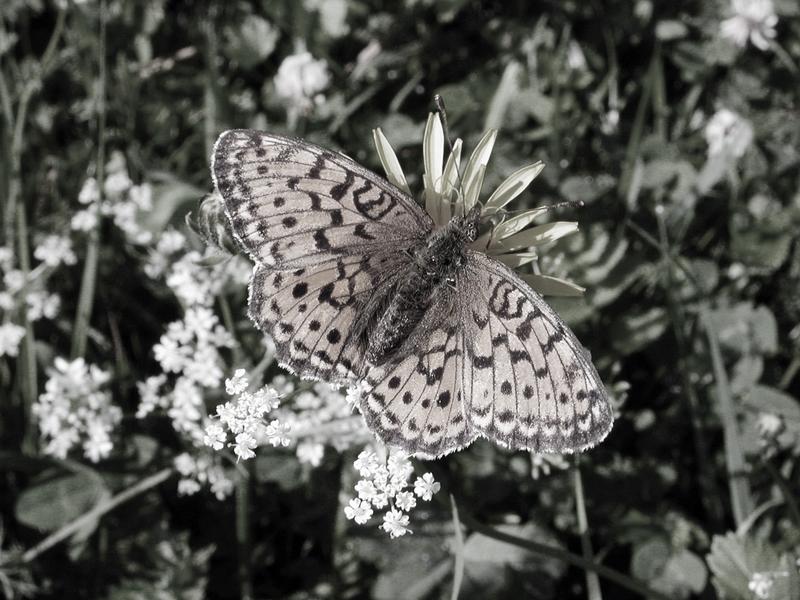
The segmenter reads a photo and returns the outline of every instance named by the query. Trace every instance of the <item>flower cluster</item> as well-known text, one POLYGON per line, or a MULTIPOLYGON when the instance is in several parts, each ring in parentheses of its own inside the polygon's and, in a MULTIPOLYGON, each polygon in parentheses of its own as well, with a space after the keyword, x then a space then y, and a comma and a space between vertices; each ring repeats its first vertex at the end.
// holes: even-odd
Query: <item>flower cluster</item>
POLYGON ((409 528, 409 512, 417 505, 417 498, 428 502, 440 488, 440 484, 435 481, 431 473, 427 473, 416 479, 413 485, 413 492, 409 490, 409 479, 413 472, 413 467, 407 455, 400 451, 391 451, 385 465, 372 450, 366 449, 359 454, 354 466, 362 478, 355 484, 355 490, 358 496, 350 500, 344 511, 347 519, 353 520, 358 524, 365 524, 373 517, 373 509, 386 509, 380 527, 394 539, 412 532, 409 528))
POLYGON ((137 217, 140 211, 148 211, 152 209, 152 189, 149 183, 135 185, 129 175, 125 158, 121 152, 114 151, 105 167, 106 174, 101 191, 98 181, 93 176, 86 179, 79 193, 78 200, 85 208, 75 213, 71 222, 72 229, 78 231, 90 231, 98 225, 100 217, 106 216, 112 218, 115 225, 125 233, 128 240, 135 244, 145 244, 151 242, 152 234, 140 226, 137 217))
POLYGON ((205 409, 203 399, 203 389, 215 389, 222 383, 224 362, 219 351, 234 346, 233 336, 219 323, 218 318, 211 309, 200 306, 187 310, 183 319, 169 324, 166 332, 154 347, 154 353, 164 373, 150 378, 138 384, 141 400, 136 417, 143 418, 157 408, 164 410, 171 419, 176 430, 187 435, 194 444, 200 446, 203 435, 202 427, 205 417, 205 409), (167 378, 164 374, 177 374, 177 378, 171 390, 162 389, 167 383, 167 378))
POLYGON ((290 442, 289 435, 289 426, 277 419, 267 420, 266 416, 278 406, 279 396, 273 388, 263 387, 253 392, 248 392, 249 382, 244 369, 239 369, 225 383, 226 393, 234 399, 216 407, 216 416, 218 420, 206 425, 203 443, 217 450, 221 450, 227 445, 232 446, 234 453, 238 458, 246 460, 255 456, 255 448, 266 443, 276 446, 288 446, 290 442), (234 439, 233 443, 228 443, 228 433, 234 439))
POLYGON ((178 494, 183 495, 192 495, 198 492, 203 486, 207 485, 218 500, 224 500, 232 493, 234 485, 232 480, 223 467, 210 457, 202 455, 195 457, 188 453, 183 453, 175 457, 174 462, 175 469, 181 476, 178 485, 178 494))
POLYGON ((352 406, 338 387, 322 383, 316 383, 305 389, 295 390, 292 381, 281 378, 277 383, 282 387, 281 391, 282 395, 292 394, 291 406, 278 411, 279 418, 291 428, 293 439, 298 440, 296 452, 299 461, 316 468, 320 464, 324 455, 324 446, 330 446, 340 452, 357 445, 362 445, 372 439, 372 435, 367 428, 362 417, 354 414, 352 406))
POLYGON ((121 409, 112 403, 111 394, 101 388, 110 380, 110 374, 94 365, 89 365, 81 358, 71 361, 59 357, 55 360, 43 393, 33 405, 33 414, 37 416, 42 437, 47 442, 43 452, 64 459, 77 444, 82 444, 84 456, 93 462, 107 457, 113 448, 111 434, 122 417, 121 409))

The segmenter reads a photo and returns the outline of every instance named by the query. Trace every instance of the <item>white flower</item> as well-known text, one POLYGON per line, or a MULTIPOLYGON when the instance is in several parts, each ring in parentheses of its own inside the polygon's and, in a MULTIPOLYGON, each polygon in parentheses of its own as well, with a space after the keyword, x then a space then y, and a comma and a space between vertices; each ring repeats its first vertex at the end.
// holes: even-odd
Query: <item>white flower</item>
POLYGON ((164 397, 159 393, 160 389, 166 382, 166 375, 162 374, 161 375, 148 377, 144 382, 137 382, 137 387, 140 397, 140 402, 137 408, 136 417, 141 419, 145 417, 158 407, 165 407, 164 397))
POLYGON ((370 450, 363 450, 359 455, 354 463, 354 467, 362 477, 367 478, 371 476, 379 466, 379 463, 376 454, 370 450))
POLYGON ((43 318, 52 319, 56 317, 61 304, 59 296, 42 291, 35 291, 30 293, 26 296, 27 312, 28 320, 35 321, 43 318))
POLYGON ((430 501, 433 495, 439 491, 441 487, 439 483, 435 481, 433 475, 430 473, 426 473, 422 476, 417 478, 414 484, 414 493, 425 501, 430 501))
POLYGON ((177 490, 179 495, 185 495, 187 496, 196 494, 201 488, 200 483, 195 480, 191 479, 179 479, 177 490))
POLYGON ((757 422, 757 428, 761 436, 765 438, 773 438, 780 432, 783 426, 783 421, 780 416, 774 413, 760 412, 757 422))
POLYGON ((567 54, 567 64, 570 69, 575 70, 585 70, 587 63, 584 54, 579 44, 573 39, 569 44, 567 54))
POLYGON ((743 156, 753 140, 754 135, 753 128, 750 122, 731 110, 723 108, 715 113, 705 127, 704 135, 708 145, 708 156, 727 155, 736 158, 743 156))
POLYGON ((106 196, 111 199, 118 200, 130 189, 133 184, 126 171, 121 170, 109 174, 105 180, 103 188, 106 196))
POLYGON ((2 291, 0 294, 0 309, 6 311, 10 311, 14 309, 15 303, 14 296, 8 292, 2 291))
POLYGON ((322 443, 308 441, 304 441, 297 445, 296 454, 299 462, 310 465, 312 467, 318 467, 321 463, 324 456, 324 447, 322 443))
POLYGON ((0 270, 7 271, 11 268, 15 255, 13 250, 6 246, 0 246, 0 270))
POLYGON ((775 12, 772 0, 732 0, 733 16, 721 22, 720 27, 720 35, 740 47, 744 47, 748 40, 761 50, 767 50, 770 45, 770 41, 776 37, 776 27, 778 18, 775 12))
POLYGON ((279 68, 274 80, 276 95, 285 102, 287 106, 296 108, 303 112, 309 111, 313 105, 313 98, 328 86, 330 78, 325 60, 315 60, 309 52, 301 52, 285 58, 279 68))
POLYGON ((404 491, 397 494, 395 498, 395 503, 399 509, 407 512, 412 509, 416 506, 416 499, 412 492, 404 491))
POLYGON ((20 344, 25 335, 25 328, 12 323, 5 323, 0 326, 0 356, 8 355, 9 356, 17 356, 20 344))
POLYGON ((235 396, 245 392, 249 384, 246 375, 245 369, 237 369, 232 378, 226 379, 225 384, 226 392, 228 395, 235 396))
POLYGON ((227 440, 227 436, 222 426, 217 423, 211 423, 206 427, 203 442, 206 445, 211 447, 215 450, 221 450, 227 440))
POLYGON ((186 244, 186 237, 180 231, 173 229, 165 230, 157 242, 156 248, 157 252, 161 254, 168 255, 173 254, 183 249, 186 244))
POLYGON ((92 230, 97 226, 98 222, 97 212, 94 210, 80 210, 72 217, 70 226, 72 230, 87 232, 92 230))
POLYGON ((349 505, 344 508, 345 515, 348 520, 353 520, 358 524, 365 524, 373 516, 373 511, 369 503, 356 498, 354 498, 349 501, 349 505))
POLYGON ((756 598, 765 600, 770 598, 774 582, 774 578, 771 572, 755 572, 748 583, 748 589, 753 593, 756 598))
POLYGON ((134 185, 129 189, 128 196, 130 200, 139 210, 148 211, 152 210, 152 186, 148 183, 143 183, 139 185, 134 185))
POLYGON ((45 452, 64 459, 73 447, 81 443, 85 456, 94 463, 107 457, 113 448, 111 434, 116 426, 122 419, 122 410, 112 403, 111 393, 100 389, 110 378, 110 374, 94 365, 87 365, 83 359, 68 361, 58 356, 54 362, 54 368, 49 370, 49 378, 45 384, 45 391, 33 405, 32 410, 39 420, 39 427, 42 437, 46 441, 45 452))
POLYGON ((398 510, 389 510, 384 516, 384 521, 381 528, 388 533, 393 539, 404 535, 412 531, 408 528, 409 520, 409 516, 398 510))
POLYGON ((563 456, 558 454, 541 454, 531 452, 531 478, 538 479, 540 475, 549 475, 552 468, 561 469, 566 469, 569 465, 563 456))
POLYGON ((13 294, 21 290, 25 283, 26 279, 24 274, 21 270, 15 269, 7 271, 4 275, 3 280, 8 292, 13 294))
POLYGON ((255 456, 255 452, 253 451, 257 446, 257 440, 248 432, 239 433, 235 438, 234 453, 240 458, 246 460, 255 456))
POLYGON ((100 200, 99 188, 96 180, 93 176, 86 179, 78 195, 78 201, 82 204, 92 204, 100 200))
POLYGON ((357 482, 354 489, 357 493, 359 498, 367 501, 371 501, 378 493, 377 489, 372 481, 362 479, 357 482))
POLYGON ((56 267, 62 263, 69 265, 75 264, 77 260, 72 248, 71 241, 67 237, 56 235, 49 235, 34 249, 34 257, 51 267, 56 267))

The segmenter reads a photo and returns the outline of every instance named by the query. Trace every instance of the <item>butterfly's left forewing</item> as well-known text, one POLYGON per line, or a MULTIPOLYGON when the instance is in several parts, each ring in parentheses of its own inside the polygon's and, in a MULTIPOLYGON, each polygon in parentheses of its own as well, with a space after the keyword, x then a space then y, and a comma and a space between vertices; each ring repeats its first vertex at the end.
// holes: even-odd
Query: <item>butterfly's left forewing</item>
POLYGON ((278 361, 299 376, 337 383, 352 383, 360 377, 364 364, 363 312, 385 293, 409 259, 406 249, 427 235, 433 222, 407 194, 344 156, 303 141, 251 130, 231 130, 222 134, 215 145, 211 169, 234 234, 256 264, 250 286, 249 313, 259 328, 275 340, 278 361))

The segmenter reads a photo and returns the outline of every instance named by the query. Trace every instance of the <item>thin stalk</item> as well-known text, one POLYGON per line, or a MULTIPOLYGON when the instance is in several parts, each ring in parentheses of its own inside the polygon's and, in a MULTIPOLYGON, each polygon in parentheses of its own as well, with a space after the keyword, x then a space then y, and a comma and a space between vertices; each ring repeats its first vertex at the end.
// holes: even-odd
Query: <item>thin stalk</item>
POLYGON ((755 508, 747 479, 743 450, 732 395, 719 344, 717 334, 710 316, 709 308, 705 305, 701 307, 700 318, 706 332, 708 344, 717 390, 717 399, 723 427, 726 462, 731 501, 735 522, 738 527, 755 508))
POLYGON ((655 67, 657 57, 655 52, 650 64, 634 119, 631 132, 626 150, 622 171, 619 182, 619 189, 621 197, 627 197, 635 162, 639 152, 639 147, 643 136, 644 124, 653 91, 655 67))
POLYGON ((594 572, 626 589, 639 594, 643 597, 658 600, 672 600, 671 597, 649 587, 644 583, 615 570, 604 566, 593 560, 588 560, 583 557, 564 550, 501 532, 481 523, 469 514, 462 511, 459 512, 461 522, 474 531, 493 539, 511 544, 545 557, 556 559, 576 567, 594 572))
MULTIPOLYGON (((36 449, 37 430, 36 421, 31 417, 33 404, 36 400, 38 389, 36 356, 35 351, 35 340, 33 326, 28 317, 27 304, 23 298, 20 306, 25 332, 23 343, 21 376, 23 381, 21 385, 24 411, 26 416, 25 429, 22 446, 24 453, 34 453, 36 449)), ((20 268, 27 283, 30 272, 30 252, 28 244, 29 239, 25 209, 25 205, 18 205, 17 210, 17 234, 19 261, 20 268)))
MULTIPOLYGON (((576 458, 575 464, 572 470, 574 496, 575 498, 579 532, 581 539, 581 546, 583 558, 588 561, 594 561, 594 554, 591 542, 582 481, 579 464, 579 462, 576 458)), ((589 600, 603 600, 598 574, 594 571, 586 570, 585 573, 587 588, 587 596, 589 600)))
MULTIPOLYGON (((94 304, 100 245, 99 231, 96 227, 88 233, 86 256, 82 277, 71 346, 71 355, 74 360, 85 355, 91 316, 94 304)), ((99 9, 100 27, 98 58, 99 63, 97 108, 98 116, 96 174, 99 195, 98 202, 102 202, 105 170, 106 89, 106 0, 101 0, 99 9)))
POLYGON ((252 465, 249 461, 246 469, 237 471, 235 496, 236 506, 236 533, 238 556, 237 578, 239 582, 240 596, 241 600, 251 600, 253 596, 251 569, 250 508, 250 477, 252 469, 252 465))
POLYGON ((797 501, 796 494, 790 488, 778 470, 767 457, 764 456, 763 463, 776 484, 780 489, 793 520, 795 521, 796 526, 800 528, 800 507, 797 501))
POLYGON ((662 141, 667 141, 668 136, 667 131, 667 124, 668 108, 666 94, 666 87, 664 75, 661 47, 660 41, 656 40, 653 59, 653 88, 652 99, 653 103, 652 107, 654 116, 656 133, 662 141))
POLYGON ((718 529, 723 526, 723 509, 709 457, 711 456, 707 448, 704 428, 700 413, 700 403, 698 395, 689 375, 689 366, 686 359, 689 353, 689 347, 685 333, 685 321, 680 302, 675 293, 676 285, 674 278, 668 235, 663 215, 657 214, 659 234, 659 247, 662 258, 663 286, 666 294, 669 315, 678 350, 677 363, 687 411, 690 418, 699 486, 702 491, 701 501, 709 518, 718 529))
POLYGON ((123 503, 148 490, 157 486, 169 478, 174 471, 170 468, 166 468, 148 477, 104 502, 102 502, 70 523, 61 528, 25 552, 21 558, 22 563, 30 563, 45 552, 89 525, 123 503))

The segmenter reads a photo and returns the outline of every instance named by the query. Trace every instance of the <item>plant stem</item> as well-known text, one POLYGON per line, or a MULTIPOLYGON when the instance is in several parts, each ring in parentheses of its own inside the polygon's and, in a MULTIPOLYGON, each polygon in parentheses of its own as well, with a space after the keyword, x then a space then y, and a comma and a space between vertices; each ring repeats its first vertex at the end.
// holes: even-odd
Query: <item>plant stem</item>
POLYGON ((71 536, 123 503, 140 494, 160 484, 170 477, 174 471, 170 468, 166 468, 148 477, 104 502, 97 505, 90 510, 52 534, 24 553, 21 558, 22 563, 30 563, 48 550, 71 536))
MULTIPOLYGON (((572 469, 574 494, 576 505, 579 532, 581 539, 581 546, 583 558, 588 561, 594 562, 594 555, 589 532, 589 527, 585 504, 585 500, 579 464, 579 460, 576 458, 575 463, 572 469)), ((586 570, 585 573, 587 588, 587 596, 589 600, 603 600, 598 574, 594 571, 586 570)))
POLYGON ((241 600, 249 600, 253 598, 253 593, 251 569, 250 510, 250 478, 252 465, 248 462, 247 469, 243 472, 237 470, 236 481, 236 508, 235 512, 236 518, 236 534, 238 554, 238 563, 237 574, 239 582, 241 600))
POLYGON ((653 91, 656 66, 657 55, 655 52, 647 73, 639 102, 634 119, 631 132, 626 150, 622 172, 619 181, 619 188, 620 196, 624 198, 628 196, 629 189, 634 166, 643 134, 644 124, 653 91))
MULTIPOLYGON (((22 364, 21 374, 22 380, 21 386, 25 419, 25 432, 23 437, 22 448, 24 452, 33 454, 36 450, 37 430, 36 421, 31 417, 33 404, 36 399, 38 390, 37 367, 33 326, 28 317, 27 303, 23 297, 20 308, 25 331, 25 336, 23 341, 22 364)), ((30 252, 28 243, 29 239, 25 209, 25 205, 18 205, 17 210, 17 235, 19 262, 20 268, 27 284, 30 272, 30 252)))
POLYGON ((746 477, 745 463, 735 409, 727 375, 719 346, 717 334, 707 305, 703 305, 700 310, 700 318, 706 332, 711 360, 717 389, 717 399, 723 427, 726 462, 731 501, 735 523, 738 527, 754 509, 754 504, 746 477))
MULTIPOLYGON (((706 445, 704 428, 700 413, 700 404, 698 395, 689 375, 689 368, 686 359, 690 349, 686 339, 684 314, 679 300, 676 295, 676 284, 674 280, 670 248, 666 225, 662 214, 658 213, 659 246, 661 254, 664 279, 663 285, 667 298, 668 309, 678 351, 677 360, 687 411, 690 417, 697 469, 696 473, 700 489, 702 490, 701 499, 708 517, 717 528, 721 528, 723 524, 723 509, 712 468, 707 457, 711 456, 706 445)), ((698 293, 701 293, 701 288, 697 287, 698 293)))
POLYGON ((796 495, 790 488, 779 471, 766 456, 762 461, 773 479, 781 491, 785 502, 791 514, 796 526, 800 529, 800 507, 797 502, 796 495))
POLYGON ((462 522, 471 529, 490 538, 505 542, 543 556, 556 559, 576 567, 591 571, 619 585, 644 597, 659 600, 672 600, 669 596, 650 588, 646 584, 617 571, 562 549, 542 544, 499 531, 481 523, 469 514, 461 510, 459 514, 462 522))
MULTIPOLYGON (((71 357, 75 359, 85 355, 90 321, 94 303, 99 256, 99 232, 96 226, 88 234, 86 255, 79 294, 71 347, 71 357)), ((98 56, 99 66, 97 100, 98 121, 97 140, 96 176, 99 197, 97 203, 102 202, 105 173, 106 81, 106 0, 101 0, 99 9, 100 29, 98 56)))

